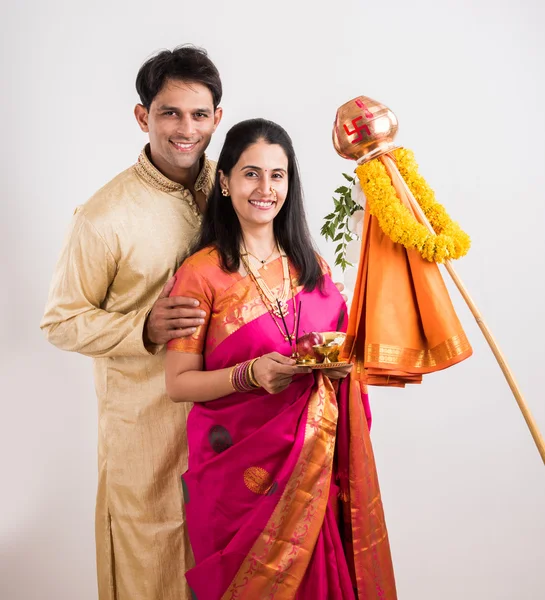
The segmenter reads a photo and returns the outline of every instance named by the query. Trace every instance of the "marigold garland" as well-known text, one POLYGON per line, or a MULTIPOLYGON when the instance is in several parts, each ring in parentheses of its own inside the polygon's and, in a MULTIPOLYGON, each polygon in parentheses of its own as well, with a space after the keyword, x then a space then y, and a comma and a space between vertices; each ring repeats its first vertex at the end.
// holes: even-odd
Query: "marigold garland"
POLYGON ((403 205, 399 199, 384 165, 378 158, 357 167, 356 171, 367 200, 369 212, 376 217, 381 228, 394 242, 402 244, 406 249, 416 249, 428 261, 441 263, 448 259, 457 259, 468 253, 471 243, 469 235, 464 232, 457 223, 451 220, 444 207, 436 201, 434 193, 425 180, 418 172, 418 167, 412 151, 402 148, 392 152, 399 171, 416 200, 419 204, 436 233, 432 235, 425 226, 417 221, 408 208, 403 205))

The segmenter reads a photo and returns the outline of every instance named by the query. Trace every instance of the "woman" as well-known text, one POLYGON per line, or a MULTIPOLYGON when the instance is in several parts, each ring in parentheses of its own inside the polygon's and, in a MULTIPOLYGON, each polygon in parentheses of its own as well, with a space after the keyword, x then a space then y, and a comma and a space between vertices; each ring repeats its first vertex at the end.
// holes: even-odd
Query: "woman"
POLYGON ((258 118, 237 124, 228 132, 219 160, 216 182, 193 254, 180 266, 173 294, 197 298, 208 316, 191 337, 170 341, 166 361, 167 392, 174 401, 195 403, 188 418, 189 469, 182 477, 187 526, 197 565, 185 575, 198 600, 233 599, 392 599, 396 597, 388 542, 365 415, 366 397, 356 384, 346 379, 352 366, 314 372, 292 361, 296 332, 333 331, 346 325, 346 306, 324 262, 315 254, 304 215, 301 185, 291 140, 281 126, 258 118))

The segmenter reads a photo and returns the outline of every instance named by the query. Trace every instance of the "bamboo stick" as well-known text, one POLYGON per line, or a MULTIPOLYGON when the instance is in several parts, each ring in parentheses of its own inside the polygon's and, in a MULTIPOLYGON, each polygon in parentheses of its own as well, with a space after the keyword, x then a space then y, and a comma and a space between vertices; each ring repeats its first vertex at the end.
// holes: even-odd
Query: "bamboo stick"
MULTIPOLYGON (((534 419, 525 401, 521 391, 509 366, 493 335, 484 320, 479 310, 459 276, 456 272, 450 260, 445 260, 444 266, 464 299, 475 319, 494 355, 503 373, 521 411, 542 459, 545 465, 545 443, 534 419)), ((386 154, 382 158, 388 162, 390 167, 398 174, 413 209, 418 215, 421 221, 431 233, 435 234, 433 228, 397 168, 395 161, 386 154)))

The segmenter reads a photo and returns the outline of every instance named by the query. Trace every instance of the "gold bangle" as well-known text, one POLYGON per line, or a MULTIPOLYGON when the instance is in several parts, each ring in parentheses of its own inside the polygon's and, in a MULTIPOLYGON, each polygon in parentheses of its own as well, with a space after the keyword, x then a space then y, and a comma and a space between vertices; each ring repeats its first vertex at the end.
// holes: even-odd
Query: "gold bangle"
POLYGON ((248 374, 250 382, 255 388, 260 388, 261 386, 260 385, 255 378, 255 376, 253 372, 253 368, 254 364, 260 357, 253 359, 250 363, 248 367, 248 374))

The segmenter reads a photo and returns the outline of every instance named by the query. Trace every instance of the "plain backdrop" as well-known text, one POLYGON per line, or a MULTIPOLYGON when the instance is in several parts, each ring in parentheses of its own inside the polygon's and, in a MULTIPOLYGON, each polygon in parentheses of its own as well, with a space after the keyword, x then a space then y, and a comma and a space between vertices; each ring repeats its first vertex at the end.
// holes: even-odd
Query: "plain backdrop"
MULTIPOLYGON (((545 274, 545 5, 542 0, 417 0, 308 2, 294 0, 209 2, 121 0, 63 0, 2 2, 0 28, 2 49, 1 140, 1 267, 0 562, 0 599, 92 600, 96 598, 93 518, 96 480, 96 408, 90 359, 62 352, 48 345, 38 329, 51 276, 73 209, 119 172, 134 162, 146 140, 133 118, 135 76, 141 63, 156 50, 189 42, 205 47, 221 72, 224 84, 224 118, 209 149, 210 156, 217 156, 227 129, 241 119, 260 116, 278 121, 292 135, 300 163, 311 229, 323 254, 331 263, 334 247, 318 235, 324 217, 331 209, 333 191, 355 165, 336 156, 330 138, 336 108, 360 93, 389 105, 400 120, 398 142, 414 150, 423 173, 453 217, 472 235, 473 249, 456 267, 504 351, 541 429, 545 431, 545 274)), ((372 432, 401 600, 504 600, 545 598, 545 470, 513 397, 474 320, 456 292, 453 300, 474 348, 474 356, 459 366, 424 378, 424 384, 406 389, 371 389, 374 423, 372 432)))

